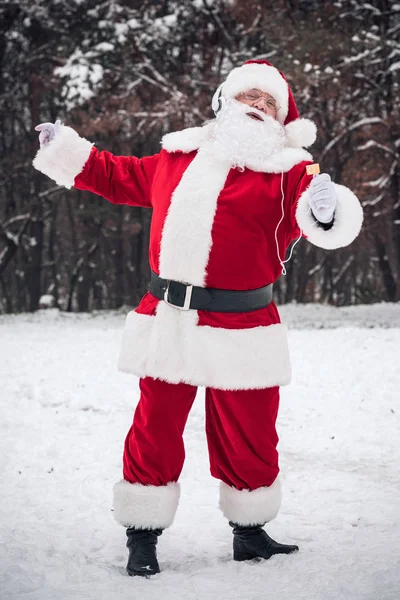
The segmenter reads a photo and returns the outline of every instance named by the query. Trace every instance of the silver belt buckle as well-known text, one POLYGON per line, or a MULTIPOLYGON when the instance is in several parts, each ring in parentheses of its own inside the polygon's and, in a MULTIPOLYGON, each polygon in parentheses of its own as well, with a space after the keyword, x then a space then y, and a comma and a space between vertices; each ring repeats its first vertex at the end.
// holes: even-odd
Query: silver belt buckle
POLYGON ((169 280, 166 289, 164 293, 164 302, 170 306, 179 310, 188 311, 190 308, 190 304, 192 296, 193 290, 193 285, 187 284, 182 284, 187 286, 186 287, 185 298, 183 306, 178 306, 169 302, 168 299, 168 294, 170 282, 169 280))

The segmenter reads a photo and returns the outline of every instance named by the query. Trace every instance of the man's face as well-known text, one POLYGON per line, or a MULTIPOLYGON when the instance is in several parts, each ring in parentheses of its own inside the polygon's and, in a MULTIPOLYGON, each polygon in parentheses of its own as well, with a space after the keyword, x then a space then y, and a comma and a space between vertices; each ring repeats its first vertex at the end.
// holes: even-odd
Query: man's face
POLYGON ((284 148, 286 141, 285 129, 276 116, 278 108, 270 95, 263 92, 261 98, 259 90, 254 90, 254 96, 252 89, 234 98, 228 98, 223 104, 221 109, 217 114, 213 126, 213 150, 218 157, 227 160, 236 167, 246 167, 253 168, 258 165, 254 170, 262 170, 272 157, 278 155, 284 148))
MULTIPOLYGON (((267 115, 271 116, 276 119, 279 108, 274 98, 269 94, 256 89, 251 89, 236 96, 236 100, 249 106, 257 109, 267 115)), ((248 112, 248 115, 255 120, 262 120, 261 116, 255 112, 248 112)))

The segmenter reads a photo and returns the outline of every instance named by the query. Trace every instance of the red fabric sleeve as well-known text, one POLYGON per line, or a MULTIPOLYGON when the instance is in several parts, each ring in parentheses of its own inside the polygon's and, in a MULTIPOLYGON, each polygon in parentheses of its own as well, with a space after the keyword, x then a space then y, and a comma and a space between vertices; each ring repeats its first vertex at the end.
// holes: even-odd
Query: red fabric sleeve
POLYGON ((74 186, 81 190, 90 191, 101 196, 115 204, 125 204, 151 208, 151 187, 159 158, 159 154, 141 158, 122 156, 116 156, 106 151, 99 151, 94 147, 81 173, 74 179, 74 186))
POLYGON ((296 214, 297 204, 300 197, 310 184, 312 180, 313 175, 307 175, 306 170, 307 165, 314 164, 310 161, 304 161, 294 166, 288 174, 287 183, 285 193, 289 198, 290 222, 289 243, 300 236, 300 230, 296 218, 296 214))

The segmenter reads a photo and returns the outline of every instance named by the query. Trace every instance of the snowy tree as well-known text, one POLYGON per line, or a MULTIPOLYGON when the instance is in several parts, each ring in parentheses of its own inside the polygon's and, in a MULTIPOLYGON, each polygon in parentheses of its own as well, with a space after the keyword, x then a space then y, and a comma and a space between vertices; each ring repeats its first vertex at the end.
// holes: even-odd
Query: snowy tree
POLYGON ((50 293, 63 310, 86 310, 136 304, 147 287, 149 274, 147 252, 150 212, 142 209, 111 206, 90 194, 57 188, 30 167, 38 145, 35 124, 60 118, 101 147, 120 154, 141 156, 158 152, 163 133, 202 123, 212 117, 210 102, 213 92, 232 67, 254 57, 268 59, 286 74, 302 116, 314 119, 320 131, 313 152, 315 160, 337 181, 354 189, 364 204, 366 218, 362 234, 352 246, 331 254, 304 242, 297 246, 286 276, 275 285, 279 301, 321 301, 339 304, 399 299, 400 292, 399 109, 400 4, 389 0, 368 3, 357 0, 324 1, 278 0, 270 5, 254 0, 170 0, 56 1, 7 0, 0 6, 0 145, 0 311, 36 310, 41 296, 50 293))

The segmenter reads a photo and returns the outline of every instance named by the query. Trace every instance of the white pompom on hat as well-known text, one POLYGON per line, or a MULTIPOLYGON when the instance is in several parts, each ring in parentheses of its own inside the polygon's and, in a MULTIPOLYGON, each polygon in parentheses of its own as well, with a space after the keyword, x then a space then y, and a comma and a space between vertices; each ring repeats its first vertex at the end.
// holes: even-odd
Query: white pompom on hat
POLYGON ((253 88, 269 93, 276 101, 279 107, 277 114, 277 120, 284 125, 287 137, 287 147, 307 147, 313 144, 316 138, 316 126, 311 120, 299 118, 299 114, 290 88, 284 75, 266 60, 252 60, 239 67, 233 69, 214 94, 212 105, 214 111, 218 110, 220 98, 227 99, 234 98, 241 93, 253 88))

